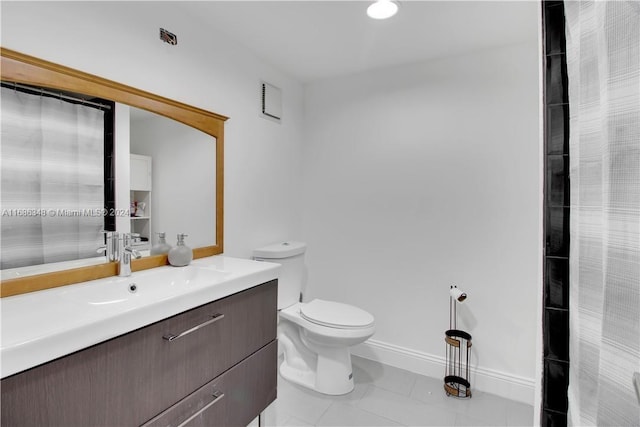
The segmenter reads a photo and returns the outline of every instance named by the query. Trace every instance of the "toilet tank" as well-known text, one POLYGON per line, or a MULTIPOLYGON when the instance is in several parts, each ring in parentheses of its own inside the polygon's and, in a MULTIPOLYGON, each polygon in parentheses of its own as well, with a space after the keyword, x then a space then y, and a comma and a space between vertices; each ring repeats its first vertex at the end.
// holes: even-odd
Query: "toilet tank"
POLYGON ((278 309, 282 309, 290 306, 298 302, 305 274, 304 255, 306 248, 306 244, 301 242, 288 241, 270 245, 254 250, 253 257, 255 260, 273 262, 283 265, 282 266, 278 280, 278 309))

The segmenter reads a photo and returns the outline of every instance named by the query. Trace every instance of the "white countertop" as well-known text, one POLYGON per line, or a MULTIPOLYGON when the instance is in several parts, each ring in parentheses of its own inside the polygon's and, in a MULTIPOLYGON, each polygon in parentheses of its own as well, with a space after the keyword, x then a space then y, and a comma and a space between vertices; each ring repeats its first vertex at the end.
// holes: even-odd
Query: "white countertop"
POLYGON ((136 272, 128 277, 112 277, 4 298, 0 299, 1 334, 0 358, 1 378, 5 377, 126 333, 171 316, 277 278, 280 270, 279 264, 234 258, 219 255, 195 260, 187 267, 175 267, 167 266, 136 272), (135 293, 129 290, 131 284, 137 284, 135 293))

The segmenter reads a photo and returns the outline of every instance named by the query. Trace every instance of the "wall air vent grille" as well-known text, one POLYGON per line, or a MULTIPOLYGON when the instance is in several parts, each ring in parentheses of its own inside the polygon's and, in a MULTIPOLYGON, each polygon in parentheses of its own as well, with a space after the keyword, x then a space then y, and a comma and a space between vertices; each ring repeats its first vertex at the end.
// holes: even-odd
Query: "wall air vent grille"
POLYGON ((270 118, 280 121, 282 117, 282 90, 266 82, 261 82, 261 96, 262 114, 270 118))

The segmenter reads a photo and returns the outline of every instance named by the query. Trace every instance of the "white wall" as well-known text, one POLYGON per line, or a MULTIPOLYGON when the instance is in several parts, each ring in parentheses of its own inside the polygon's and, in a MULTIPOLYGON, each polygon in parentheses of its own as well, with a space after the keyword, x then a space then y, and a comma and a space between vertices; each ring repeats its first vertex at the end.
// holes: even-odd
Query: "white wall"
POLYGON ((225 126, 225 254, 249 258, 252 249, 284 238, 293 238, 300 234, 300 213, 302 94, 302 86, 294 79, 266 64, 244 48, 200 23, 199 17, 188 15, 168 2, 3 2, 1 21, 2 46, 71 67, 230 117, 225 126), (283 89, 284 115, 281 124, 260 118, 260 80, 265 80, 283 89), (178 46, 171 46, 159 41, 159 26, 178 35, 178 46))
POLYGON ((480 372, 471 385, 508 395, 513 384, 512 397, 532 403, 537 350, 536 337, 541 257, 538 113, 538 50, 535 44, 509 47, 313 83, 305 89, 306 125, 305 129, 303 238, 308 242, 309 279, 306 300, 316 297, 353 303, 375 314, 377 331, 371 344, 356 352, 437 376, 443 375, 444 332, 448 327, 448 289, 453 283, 467 291, 469 298, 459 310, 459 327, 473 334, 473 359, 480 372))

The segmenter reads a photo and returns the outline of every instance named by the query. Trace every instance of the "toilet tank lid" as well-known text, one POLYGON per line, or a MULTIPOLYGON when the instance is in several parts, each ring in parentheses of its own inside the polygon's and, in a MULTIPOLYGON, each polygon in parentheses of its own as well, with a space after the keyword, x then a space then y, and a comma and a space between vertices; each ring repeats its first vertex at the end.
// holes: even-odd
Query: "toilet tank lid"
POLYGON ((306 249, 306 243, 293 241, 286 241, 259 248, 254 250, 253 257, 258 258, 272 259, 287 258, 304 253, 306 249))

